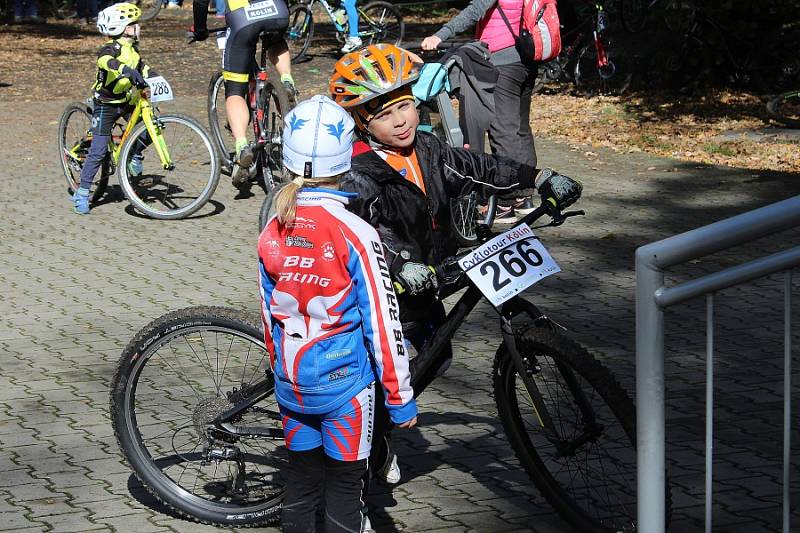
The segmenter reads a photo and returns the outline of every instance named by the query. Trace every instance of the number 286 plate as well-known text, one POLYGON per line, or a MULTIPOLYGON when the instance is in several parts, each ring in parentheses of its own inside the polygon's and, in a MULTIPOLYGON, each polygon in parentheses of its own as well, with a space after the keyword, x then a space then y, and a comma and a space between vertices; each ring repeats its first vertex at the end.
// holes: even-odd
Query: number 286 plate
POLYGON ((495 237, 459 260, 459 265, 493 305, 497 306, 501 304, 545 277, 557 273, 560 269, 541 242, 537 239, 529 226, 523 224, 495 237))

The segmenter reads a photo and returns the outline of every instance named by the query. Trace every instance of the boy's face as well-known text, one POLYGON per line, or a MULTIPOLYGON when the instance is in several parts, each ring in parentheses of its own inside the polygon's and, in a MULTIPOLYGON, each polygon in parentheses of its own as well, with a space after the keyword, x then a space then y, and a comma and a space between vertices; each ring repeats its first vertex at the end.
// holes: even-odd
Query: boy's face
POLYGON ((393 104, 374 116, 367 126, 368 131, 379 143, 396 148, 409 148, 415 140, 416 129, 419 124, 419 117, 413 99, 406 99, 393 104))
POLYGON ((131 37, 138 39, 140 32, 140 28, 139 24, 131 24, 126 27, 123 32, 123 35, 131 37))

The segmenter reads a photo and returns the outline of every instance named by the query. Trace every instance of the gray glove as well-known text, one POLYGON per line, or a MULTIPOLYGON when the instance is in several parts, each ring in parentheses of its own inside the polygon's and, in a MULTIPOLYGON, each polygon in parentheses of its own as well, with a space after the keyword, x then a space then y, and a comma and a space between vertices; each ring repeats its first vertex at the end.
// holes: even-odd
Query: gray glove
POLYGON ((407 262, 402 267, 397 276, 398 281, 405 291, 412 295, 417 295, 429 290, 435 290, 438 286, 438 282, 434 271, 428 266, 421 263, 411 262, 407 262))
POLYGON ((567 208, 574 203, 580 198, 582 190, 582 186, 579 182, 568 177, 560 174, 549 168, 545 168, 540 171, 535 180, 535 186, 543 200, 560 210, 567 208))

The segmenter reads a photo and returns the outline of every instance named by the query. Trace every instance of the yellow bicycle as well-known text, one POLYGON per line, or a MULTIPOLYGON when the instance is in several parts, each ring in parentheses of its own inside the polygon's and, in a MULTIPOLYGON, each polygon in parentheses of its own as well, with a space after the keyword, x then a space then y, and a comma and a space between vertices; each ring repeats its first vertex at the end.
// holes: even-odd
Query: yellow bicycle
MULTIPOLYGON (((137 211, 149 217, 160 219, 174 219, 185 218, 198 210, 209 200, 216 188, 220 175, 219 158, 209 135, 196 120, 181 114, 160 114, 155 103, 172 99, 172 90, 162 77, 163 83, 156 81, 135 96, 131 113, 125 124, 121 119, 114 125, 107 155, 101 167, 100 176, 95 179, 90 195, 91 202, 97 202, 105 192, 109 176, 117 172, 120 186, 126 198, 137 211), (128 167, 134 157, 141 166, 141 172, 134 174, 128 167)), ((92 103, 76 103, 68 104, 60 119, 58 137, 60 159, 70 195, 79 187, 81 169, 91 144, 92 103)))

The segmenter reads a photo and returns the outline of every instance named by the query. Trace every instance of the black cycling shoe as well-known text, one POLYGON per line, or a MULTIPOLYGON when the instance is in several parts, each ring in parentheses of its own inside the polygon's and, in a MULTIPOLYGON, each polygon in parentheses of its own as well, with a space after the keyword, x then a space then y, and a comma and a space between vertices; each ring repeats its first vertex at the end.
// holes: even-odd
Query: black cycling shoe
POLYGON ((232 184, 237 188, 245 188, 250 186, 249 171, 254 159, 254 155, 252 147, 250 145, 246 145, 239 153, 236 160, 232 174, 232 184))

